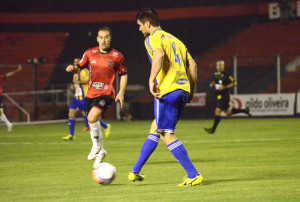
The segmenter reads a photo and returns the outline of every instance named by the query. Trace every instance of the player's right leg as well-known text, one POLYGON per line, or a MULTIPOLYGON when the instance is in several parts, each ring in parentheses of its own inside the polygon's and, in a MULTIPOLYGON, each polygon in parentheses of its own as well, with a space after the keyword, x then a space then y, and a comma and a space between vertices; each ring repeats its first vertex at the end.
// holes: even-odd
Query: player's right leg
POLYGON ((128 176, 128 180, 133 182, 136 181, 143 181, 144 177, 144 175, 140 174, 140 172, 142 168, 150 156, 156 148, 158 144, 159 140, 159 136, 156 132, 157 129, 155 119, 152 123, 148 137, 142 146, 137 162, 136 162, 128 176))
POLYGON ((207 133, 212 134, 214 133, 221 119, 221 117, 222 109, 217 107, 215 110, 214 124, 213 125, 211 128, 204 128, 207 133))
MULTIPOLYGON (((88 119, 90 130, 91 138, 93 145, 91 151, 88 156, 88 160, 92 160, 96 158, 102 149, 103 150, 104 150, 103 145, 103 140, 100 125, 99 119, 101 118, 102 114, 102 110, 96 107, 92 107, 88 114, 88 119)), ((101 152, 104 154, 104 151, 101 152)))

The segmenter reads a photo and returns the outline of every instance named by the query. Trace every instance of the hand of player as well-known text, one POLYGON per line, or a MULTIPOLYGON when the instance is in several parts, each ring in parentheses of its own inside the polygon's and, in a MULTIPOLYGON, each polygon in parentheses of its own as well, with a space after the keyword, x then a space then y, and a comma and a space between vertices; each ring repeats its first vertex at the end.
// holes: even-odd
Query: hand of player
POLYGON ((122 109, 123 108, 124 98, 124 94, 120 92, 119 92, 116 97, 115 100, 116 103, 119 99, 120 103, 122 109))
POLYGON ((75 88, 74 84, 70 84, 70 88, 73 92, 75 89, 75 88))
POLYGON ((66 69, 67 72, 72 72, 76 70, 74 69, 76 69, 74 65, 68 65, 66 69))
POLYGON ((149 82, 149 88, 150 92, 156 99, 160 99, 161 98, 160 93, 157 93, 156 90, 156 84, 153 82, 149 82))
POLYGON ((18 66, 17 72, 20 72, 22 69, 22 67, 20 63, 18 66))
POLYGON ((188 99, 188 103, 190 103, 192 100, 194 96, 194 92, 191 92, 189 95, 188 99))

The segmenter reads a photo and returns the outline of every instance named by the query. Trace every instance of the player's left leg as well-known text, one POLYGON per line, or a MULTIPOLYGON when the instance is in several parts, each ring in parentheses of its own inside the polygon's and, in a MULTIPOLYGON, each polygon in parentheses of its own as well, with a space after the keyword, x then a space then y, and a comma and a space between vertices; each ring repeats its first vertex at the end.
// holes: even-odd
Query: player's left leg
POLYGON ((81 129, 81 131, 88 131, 89 129, 88 119, 86 113, 86 99, 84 98, 83 100, 79 100, 78 103, 78 108, 80 109, 83 116, 85 125, 84 128, 81 129))
POLYGON ((81 131, 88 131, 89 129, 88 119, 86 114, 85 111, 82 110, 81 113, 82 113, 85 125, 84 128, 81 129, 81 131))
POLYGON ((140 174, 140 172, 142 168, 148 159, 156 148, 158 144, 159 140, 159 136, 156 132, 157 129, 155 119, 152 123, 148 137, 142 146, 140 153, 140 154, 137 161, 129 174, 128 179, 130 181, 141 181, 144 179, 144 175, 140 174))
POLYGON ((243 109, 229 108, 228 109, 226 113, 227 116, 230 116, 234 114, 243 113, 247 114, 250 118, 252 115, 249 108, 247 107, 243 109))
POLYGON ((76 122, 75 118, 78 106, 78 104, 75 98, 73 98, 69 106, 69 111, 68 115, 69 119, 68 121, 69 131, 69 135, 68 135, 61 138, 66 141, 73 140, 75 137, 75 135, 74 131, 76 122))
POLYGON ((107 139, 110 135, 111 124, 109 124, 105 123, 102 119, 100 119, 100 123, 101 127, 103 127, 105 131, 105 136, 107 139))
POLYGON ((157 131, 160 135, 161 139, 171 152, 176 159, 181 165, 187 173, 187 177, 183 183, 179 184, 179 186, 193 186, 201 184, 203 179, 191 161, 185 148, 178 138, 174 134, 176 127, 176 125, 186 105, 188 98, 188 93, 180 90, 179 91, 175 91, 169 94, 162 98, 159 104, 158 108, 159 112, 159 117, 156 116, 157 122, 157 131))
POLYGON ((202 184, 203 178, 201 175, 194 166, 190 159, 186 150, 182 143, 180 141, 173 133, 162 133, 161 135, 161 139, 165 144, 171 152, 176 159, 181 165, 185 170, 187 172, 187 176, 182 183, 177 186, 194 186, 202 184))
POLYGON ((180 90, 177 90, 163 97, 159 103, 159 105, 157 108, 158 112, 158 116, 156 116, 157 126, 157 131, 160 135, 161 139, 171 152, 176 159, 181 165, 187 173, 187 178, 178 186, 193 186, 201 184, 203 179, 199 172, 196 169, 191 161, 185 148, 180 141, 174 134, 176 127, 176 125, 185 107, 188 100, 188 93, 180 90))
POLYGON ((8 120, 3 111, 3 108, 0 108, 0 119, 7 125, 8 131, 9 132, 13 131, 12 130, 13 124, 8 120))

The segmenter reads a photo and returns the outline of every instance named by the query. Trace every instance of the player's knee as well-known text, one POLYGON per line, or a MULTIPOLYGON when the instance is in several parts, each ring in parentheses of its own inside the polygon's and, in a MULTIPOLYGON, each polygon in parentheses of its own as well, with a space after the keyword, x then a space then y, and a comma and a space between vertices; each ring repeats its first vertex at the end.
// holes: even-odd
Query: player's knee
POLYGON ((226 113, 227 116, 231 116, 232 113, 230 109, 228 109, 226 113))
POLYGON ((97 122, 97 118, 95 117, 88 117, 88 122, 92 124, 96 122, 97 122))
POLYGON ((73 111, 69 111, 69 115, 68 113, 69 118, 75 118, 75 113, 73 111))

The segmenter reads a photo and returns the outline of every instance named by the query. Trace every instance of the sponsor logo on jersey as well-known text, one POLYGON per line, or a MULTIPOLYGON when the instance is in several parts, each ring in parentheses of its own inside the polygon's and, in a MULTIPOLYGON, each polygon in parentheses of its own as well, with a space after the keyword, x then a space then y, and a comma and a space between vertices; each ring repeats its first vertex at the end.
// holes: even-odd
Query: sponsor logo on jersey
POLYGON ((96 62, 96 60, 93 60, 90 62, 95 64, 96 62))
POLYGON ((165 35, 163 33, 161 36, 161 39, 164 39, 165 37, 165 35))
POLYGON ((118 56, 118 53, 117 52, 113 52, 112 55, 114 56, 118 56))
POLYGON ((104 88, 106 91, 108 89, 108 85, 105 85, 104 88))
POLYGON ((105 104, 105 100, 101 100, 99 103, 99 105, 103 107, 105 104))
POLYGON ((113 66, 113 62, 111 61, 109 61, 108 64, 109 67, 112 67, 113 66))
POLYGON ((95 50, 90 51, 93 53, 97 53, 99 51, 95 50))
POLYGON ((92 86, 96 88, 98 90, 102 89, 104 87, 104 83, 94 82, 93 82, 92 86))
POLYGON ((182 85, 187 83, 187 79, 180 79, 176 81, 177 84, 182 85))

